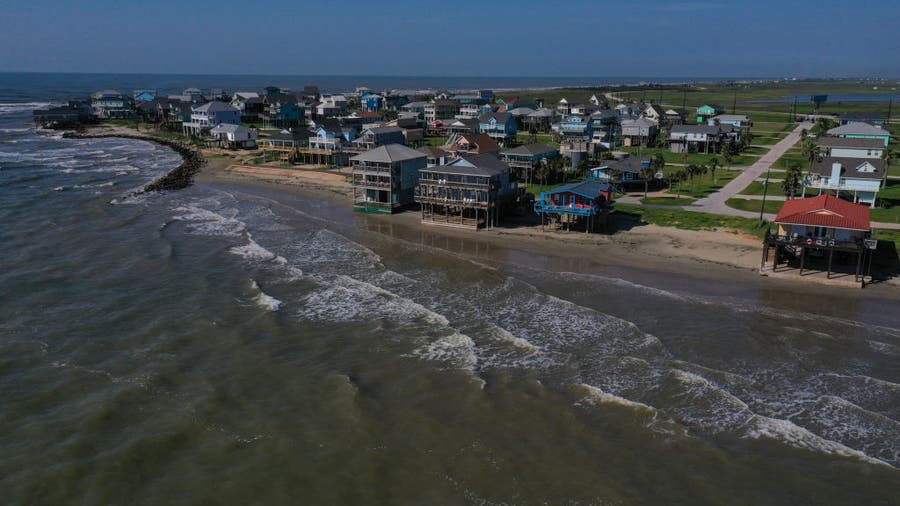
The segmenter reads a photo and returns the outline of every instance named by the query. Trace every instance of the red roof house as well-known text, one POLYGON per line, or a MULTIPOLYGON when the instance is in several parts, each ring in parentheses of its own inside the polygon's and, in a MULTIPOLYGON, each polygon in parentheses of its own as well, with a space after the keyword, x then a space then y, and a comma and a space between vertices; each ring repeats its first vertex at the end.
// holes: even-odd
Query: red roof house
POLYGON ((861 231, 870 231, 870 211, 869 206, 852 203, 829 195, 822 195, 816 197, 790 200, 786 201, 774 220, 778 224, 787 224, 861 231))

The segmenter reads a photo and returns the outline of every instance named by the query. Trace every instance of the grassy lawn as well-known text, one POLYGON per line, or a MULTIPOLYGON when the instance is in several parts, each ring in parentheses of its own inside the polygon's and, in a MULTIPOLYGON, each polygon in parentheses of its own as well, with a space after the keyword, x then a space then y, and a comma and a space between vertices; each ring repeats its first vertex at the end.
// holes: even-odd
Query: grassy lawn
POLYGON ((893 176, 900 177, 900 165, 896 165, 892 164, 888 169, 888 174, 889 176, 893 176))
MULTIPOLYGON (((543 144, 551 147, 555 149, 559 149, 559 144, 553 141, 553 136, 550 134, 542 134, 540 133, 535 135, 537 143, 543 144)), ((531 142, 531 136, 529 133, 518 132, 516 141, 522 144, 527 144, 531 142)))
POLYGON ((696 201, 696 199, 685 197, 678 198, 674 197, 649 197, 641 199, 641 203, 647 205, 664 205, 679 206, 688 205, 696 201))
POLYGON ((872 233, 872 238, 882 241, 891 242, 895 243, 895 247, 900 251, 900 231, 896 230, 880 230, 872 233))
MULTIPOLYGON (((748 199, 733 198, 726 201, 726 205, 735 209, 758 213, 763 204, 762 200, 748 199)), ((764 213, 768 213, 777 214, 783 205, 784 201, 777 201, 767 200, 765 203, 764 213)))
POLYGON ((763 136, 754 136, 751 144, 759 145, 763 145, 768 146, 776 144, 782 140, 785 136, 772 136, 767 135, 763 136))
POLYGON ((805 170, 809 169, 810 163, 807 159, 803 158, 799 153, 788 151, 772 165, 773 167, 780 168, 785 168, 794 165, 798 165, 805 170))
MULTIPOLYGON (((710 160, 714 157, 718 159, 720 165, 725 165, 724 157, 720 154, 692 153, 685 154, 681 153, 673 153, 667 148, 655 148, 621 147, 617 149, 637 155, 639 151, 642 158, 647 158, 651 156, 662 156, 668 163, 691 164, 705 165, 710 163, 710 160)), ((731 166, 741 166, 750 165, 757 161, 757 157, 749 156, 739 155, 732 158, 731 166)))
POLYGON ((447 137, 426 137, 425 140, 425 146, 443 146, 449 138, 447 137))
POLYGON ((762 155, 768 152, 769 150, 765 148, 751 146, 745 149, 742 153, 742 155, 762 155))
MULTIPOLYGON (((740 192, 740 194, 747 195, 764 195, 764 186, 762 181, 755 181, 746 188, 740 192)), ((780 180, 776 181, 770 180, 766 194, 771 195, 776 195, 780 196, 784 194, 782 183, 780 180)))
MULTIPOLYGON (((670 193, 681 196, 688 196, 696 198, 704 197, 722 188, 738 175, 740 171, 721 169, 716 170, 716 182, 713 184, 711 172, 704 175, 695 177, 692 190, 690 180, 685 180, 678 185, 677 183, 671 188, 670 193)), ((666 166, 666 171, 667 175, 676 170, 682 169, 683 167, 666 166)))
POLYGON ((674 209, 643 208, 637 206, 617 205, 615 213, 637 217, 643 222, 660 226, 672 227, 689 230, 720 230, 753 235, 759 237, 763 237, 765 233, 765 228, 760 228, 758 220, 754 219, 719 215, 674 209))

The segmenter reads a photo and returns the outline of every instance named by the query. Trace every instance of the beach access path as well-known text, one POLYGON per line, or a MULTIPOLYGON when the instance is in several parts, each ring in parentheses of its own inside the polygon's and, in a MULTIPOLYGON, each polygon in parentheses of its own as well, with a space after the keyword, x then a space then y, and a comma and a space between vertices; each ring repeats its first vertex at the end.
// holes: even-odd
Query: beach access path
POLYGON ((809 130, 814 124, 807 122, 802 122, 794 130, 770 149, 768 153, 764 154, 753 164, 745 169, 736 177, 721 189, 682 208, 686 210, 734 216, 752 217, 759 216, 755 213, 738 210, 730 207, 726 204, 727 200, 733 198, 748 186, 755 181, 765 172, 792 147, 799 141, 802 129, 809 130))

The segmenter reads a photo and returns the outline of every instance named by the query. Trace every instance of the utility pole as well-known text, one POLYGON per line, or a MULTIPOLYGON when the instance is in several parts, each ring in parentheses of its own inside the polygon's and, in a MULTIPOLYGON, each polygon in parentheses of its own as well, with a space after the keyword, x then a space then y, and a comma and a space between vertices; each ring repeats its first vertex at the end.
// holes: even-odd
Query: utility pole
POLYGON ((760 228, 763 224, 763 218, 764 212, 768 186, 769 182, 769 177, 770 171, 767 171, 767 175, 765 181, 763 182, 764 190, 761 207, 760 211, 759 224, 760 228))
POLYGON ((889 101, 889 105, 888 112, 886 120, 886 123, 888 127, 889 128, 891 120, 892 111, 892 107, 893 97, 891 97, 889 101))
POLYGON ((736 102, 737 88, 735 88, 734 91, 733 97, 732 114, 736 114, 736 102))

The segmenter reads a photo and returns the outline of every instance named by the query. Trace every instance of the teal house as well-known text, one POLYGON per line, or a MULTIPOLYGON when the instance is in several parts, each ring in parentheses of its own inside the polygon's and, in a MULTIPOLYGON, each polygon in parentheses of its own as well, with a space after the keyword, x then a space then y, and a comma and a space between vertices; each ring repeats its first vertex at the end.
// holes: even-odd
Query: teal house
POLYGON ((853 122, 828 130, 828 135, 844 138, 863 139, 875 139, 881 141, 887 147, 890 140, 890 132, 881 127, 861 122, 853 122))
POLYGON ((721 109, 717 106, 713 105, 702 105, 696 109, 696 121, 698 124, 707 123, 708 119, 721 113, 721 109))

